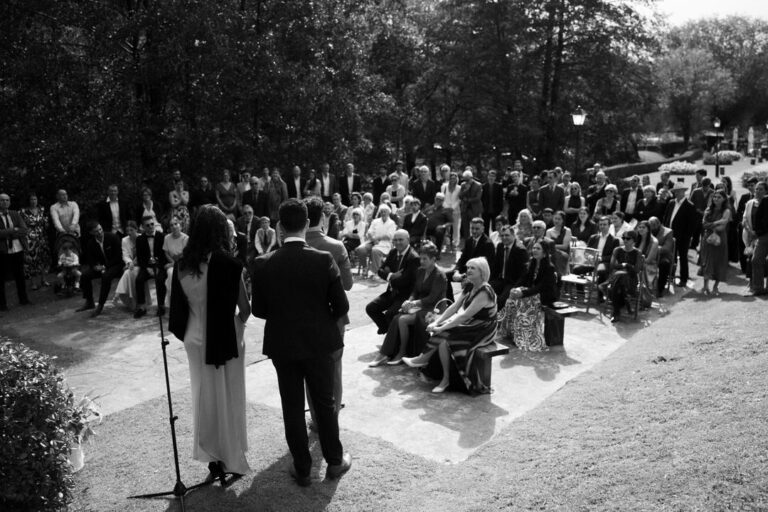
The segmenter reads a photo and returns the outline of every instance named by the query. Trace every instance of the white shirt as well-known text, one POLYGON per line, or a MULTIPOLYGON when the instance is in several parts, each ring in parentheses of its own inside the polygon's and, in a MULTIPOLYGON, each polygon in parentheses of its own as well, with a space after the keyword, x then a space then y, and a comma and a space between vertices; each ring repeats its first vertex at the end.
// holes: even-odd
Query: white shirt
MULTIPOLYGON (((9 245, 8 252, 10 254, 15 254, 23 251, 23 246, 18 238, 14 238, 9 245)), ((4 223, 7 230, 12 230, 14 227, 14 225, 8 209, 4 214, 0 214, 3 218, 4 223)))
POLYGON ((348 190, 350 195, 350 197, 353 191, 354 175, 347 177, 348 190))
POLYGON ((630 190, 628 195, 625 213, 633 214, 635 210, 637 201, 639 194, 639 188, 633 189, 635 190, 630 190))
POLYGON ((294 180, 295 187, 296 193, 296 197, 297 199, 301 199, 302 194, 302 190, 300 186, 300 177, 295 177, 294 180))
POLYGON ((599 240, 597 249, 598 251, 598 255, 602 255, 609 233, 604 235, 601 232, 599 235, 599 240))
POLYGON ((670 228, 676 215, 682 203, 682 202, 686 200, 687 199, 683 198, 675 201, 675 205, 674 205, 672 213, 670 217, 670 228))
POLYGON ((50 208, 51 219, 54 226, 57 231, 63 233, 68 232, 71 230, 80 235, 79 221, 80 213, 78 205, 73 201, 68 201, 62 205, 60 202, 53 204, 50 208))
POLYGON ((353 231, 357 230, 356 234, 361 240, 365 233, 366 225, 365 221, 361 220, 355 225, 354 219, 345 222, 344 228, 342 232, 342 236, 354 236, 353 231))
POLYGON ((322 192, 322 194, 326 196, 330 196, 330 174, 326 175, 321 174, 322 192))
POLYGON ((388 252, 391 250, 391 241, 397 229, 397 225, 391 216, 385 224, 381 218, 374 219, 368 230, 369 238, 375 241, 375 247, 381 251, 388 252))
POLYGON ((119 201, 114 201, 107 200, 111 211, 112 217, 112 225, 113 227, 112 232, 114 233, 118 232, 122 232, 122 228, 120 220, 119 201))

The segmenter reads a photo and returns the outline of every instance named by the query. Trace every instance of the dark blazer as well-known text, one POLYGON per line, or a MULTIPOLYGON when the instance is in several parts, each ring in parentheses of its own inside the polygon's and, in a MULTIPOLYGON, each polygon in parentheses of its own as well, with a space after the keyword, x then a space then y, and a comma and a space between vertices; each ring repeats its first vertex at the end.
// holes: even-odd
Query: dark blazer
POLYGON ((663 221, 663 225, 672 229, 675 239, 677 240, 691 237, 699 220, 698 214, 693 204, 688 199, 684 199, 673 221, 671 219, 675 204, 675 200, 670 200, 667 205, 663 221))
POLYGON ((382 193, 386 192, 386 187, 390 184, 387 177, 377 176, 373 181, 372 189, 373 199, 374 204, 378 206, 379 205, 380 197, 382 193))
POLYGON ((338 192, 338 185, 336 176, 331 172, 329 172, 329 189, 324 191, 323 186, 323 178, 322 173, 317 175, 317 179, 320 181, 321 197, 325 200, 330 200, 330 199, 334 193, 338 192))
POLYGON ((580 231, 580 223, 577 219, 571 226, 572 236, 579 240, 583 242, 588 242, 592 235, 596 234, 598 229, 596 224, 592 220, 587 220, 584 231, 580 231))
POLYGON ((555 270, 548 257, 544 257, 540 262, 538 272, 536 272, 536 260, 531 260, 528 265, 522 283, 523 288, 522 293, 523 297, 539 294, 542 305, 551 305, 557 300, 559 295, 555 270))
MULTIPOLYGON (((237 337, 235 330, 234 317, 239 294, 239 285, 242 274, 242 263, 233 257, 220 252, 213 252, 208 265, 207 280, 207 319, 205 348, 206 352, 206 364, 223 365, 227 360, 238 357, 237 337)), ((169 321, 169 329, 179 340, 184 341, 189 315, 189 304, 179 281, 179 266, 177 262, 174 269, 171 286, 169 321)))
POLYGON ((627 214, 626 211, 629 195, 631 189, 629 188, 625 189, 621 194, 620 201, 620 211, 630 216, 629 220, 636 218, 640 204, 644 197, 642 188, 638 186, 637 191, 637 196, 635 202, 635 206, 633 214, 627 214))
MULTIPOLYGON (((610 262, 614 249, 620 245, 618 240, 609 233, 601 255, 601 262, 608 265, 610 262)), ((588 248, 597 249, 599 244, 600 234, 598 233, 589 238, 587 244, 588 248)))
POLYGON ((550 208, 554 211, 563 210, 565 201, 565 192, 563 188, 555 185, 554 191, 548 183, 539 189, 539 204, 542 211, 546 208, 550 208))
MULTIPOLYGON (((136 253, 137 265, 142 268, 147 268, 152 266, 149 261, 151 256, 149 245, 149 239, 146 234, 143 233, 136 238, 136 253)), ((156 262, 155 267, 163 266, 167 263, 167 259, 163 249, 164 236, 160 233, 156 233, 153 238, 153 251, 156 262)))
POLYGON ((91 266, 102 265, 106 267, 123 266, 122 255, 122 247, 120 237, 112 233, 104 232, 103 251, 94 237, 89 237, 85 247, 84 256, 83 261, 91 266))
MULTIPOLYGON (((18 237, 24 251, 28 251, 27 227, 20 214, 16 211, 8 210, 8 214, 13 225, 19 231, 14 231, 6 227, 4 216, 0 216, 0 254, 6 254, 8 251, 8 245, 7 241, 18 237)), ((4 276, 0 275, 0 284, 3 283, 4 276)))
POLYGON ((216 205, 217 203, 215 190, 212 187, 206 190, 202 190, 197 188, 190 192, 190 207, 198 207, 207 204, 211 204, 216 205))
POLYGON ((274 359, 295 360, 315 358, 326 355, 343 347, 342 336, 337 324, 338 319, 348 312, 349 304, 341 281, 339 269, 330 253, 312 248, 303 242, 293 241, 284 244, 280 249, 254 259, 251 272, 252 282, 259 284, 253 287, 252 309, 254 316, 265 319, 263 354, 274 359))
POLYGON ((755 221, 753 225, 753 229, 758 237, 768 234, 768 199, 763 198, 758 205, 757 210, 753 213, 755 221))
POLYGON ((346 174, 342 175, 338 180, 338 192, 340 193, 342 202, 345 205, 351 205, 351 196, 352 192, 361 192, 361 180, 359 175, 353 173, 353 181, 352 190, 348 190, 348 178, 346 174))
MULTIPOLYGON (((108 199, 97 203, 96 208, 97 218, 104 231, 111 232, 113 228, 113 220, 111 208, 108 199)), ((123 232, 126 230, 126 224, 130 218, 128 211, 128 207, 126 202, 122 200, 118 200, 120 224, 123 232)))
POLYGON ((606 182, 602 187, 598 187, 598 185, 594 184, 589 186, 587 195, 586 199, 587 205, 589 209, 590 214, 594 212, 597 202, 605 196, 605 187, 608 183, 606 182))
POLYGON ((378 272, 378 274, 381 278, 386 280, 390 272, 395 273, 399 271, 402 273, 399 277, 393 277, 389 282, 389 286, 392 296, 397 299, 404 300, 409 297, 413 289, 416 277, 416 273, 419 266, 419 257, 415 250, 409 246, 399 266, 398 265, 399 258, 396 249, 391 250, 378 272))
POLYGON ((249 204, 254 210, 255 217, 260 217, 269 216, 268 201, 266 192, 262 190, 261 191, 257 191, 252 188, 243 193, 242 198, 242 204, 244 205, 249 204))
POLYGON ((420 179, 419 179, 412 183, 411 195, 420 200, 423 208, 428 204, 434 204, 435 196, 438 190, 437 184, 433 180, 429 180, 425 183, 420 179))
POLYGON ((303 191, 306 185, 306 179, 300 177, 299 182, 300 186, 298 191, 296 190, 295 181, 295 177, 291 176, 284 180, 286 183, 289 198, 303 198, 303 191))
POLYGON ((529 258, 528 252, 518 241, 511 246, 506 263, 506 269, 503 280, 501 276, 504 264, 504 255, 505 249, 502 243, 497 246, 493 261, 491 265, 491 274, 490 283, 498 295, 502 291, 507 288, 511 288, 518 286, 526 271, 529 258))
POLYGON ((497 182, 492 185, 489 183, 482 184, 481 200, 483 205, 483 212, 488 215, 495 216, 499 214, 503 209, 504 204, 503 203, 504 197, 503 188, 501 184, 497 182))
POLYGON ((482 187, 480 183, 472 179, 467 187, 464 183, 461 185, 459 193, 460 203, 460 209, 463 217, 468 217, 469 219, 481 216, 483 212, 482 195, 482 187))
POLYGON ((476 257, 485 257, 490 265, 493 261, 495 250, 493 243, 487 237, 484 232, 478 240, 477 245, 472 237, 468 237, 465 242, 465 246, 462 251, 461 256, 457 262, 455 267, 456 271, 463 274, 466 273, 466 265, 469 260, 476 257))
POLYGON ((642 199, 636 206, 635 213, 634 217, 639 220, 637 221, 648 220, 652 216, 656 216, 658 206, 656 197, 652 197, 647 204, 642 199))
POLYGON ((412 214, 407 214, 404 218, 402 227, 409 232, 411 244, 420 241, 426 230, 428 218, 420 211, 419 211, 414 222, 412 219, 412 214))
POLYGON ((736 223, 741 224, 743 221, 743 216, 745 212, 746 207, 746 203, 754 197, 751 193, 747 192, 747 193, 741 195, 736 210, 734 219, 736 223))
MULTIPOLYGON (((259 228, 259 224, 258 220, 256 216, 251 219, 251 223, 250 237, 247 237, 247 242, 249 247, 253 247, 255 243, 255 235, 259 228)), ((244 235, 248 235, 248 225, 247 220, 243 215, 237 219, 235 223, 236 231, 244 235)))
POLYGON ((431 311, 439 301, 445 297, 447 281, 445 274, 437 267, 436 267, 425 280, 425 270, 421 268, 417 269, 412 292, 408 300, 421 300, 421 309, 425 311, 431 311))

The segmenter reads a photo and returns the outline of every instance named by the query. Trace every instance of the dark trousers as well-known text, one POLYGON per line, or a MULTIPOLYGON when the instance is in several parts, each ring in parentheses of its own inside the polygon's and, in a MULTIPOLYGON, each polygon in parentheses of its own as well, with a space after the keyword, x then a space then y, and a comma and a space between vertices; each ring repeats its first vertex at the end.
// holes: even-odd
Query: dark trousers
POLYGON ((488 236, 494 229, 494 225, 495 219, 499 214, 501 212, 491 213, 487 213, 483 212, 482 217, 485 223, 485 232, 488 236))
POLYGON ((366 312, 377 326, 380 334, 385 333, 388 329, 390 323, 397 313, 405 298, 396 297, 390 290, 382 294, 366 305, 366 312))
POLYGON ((24 271, 24 251, 12 254, 0 254, 0 308, 5 309, 7 306, 5 291, 5 276, 7 271, 11 274, 16 284, 17 292, 20 304, 25 304, 29 302, 26 290, 24 271))
POLYGON ((658 271, 657 286, 657 296, 661 297, 666 289, 666 285, 668 281, 671 267, 671 262, 666 259, 660 259, 658 265, 659 273, 658 271))
POLYGON ((315 419, 324 458, 329 465, 342 464, 343 448, 339 438, 338 418, 335 411, 334 384, 335 361, 331 354, 320 357, 298 360, 290 360, 272 359, 276 371, 281 399, 286 440, 294 461, 294 466, 299 476, 309 476, 312 464, 312 460, 308 445, 308 436, 304 409, 305 383, 315 409, 315 419))
POLYGON ((678 236, 673 234, 676 244, 676 256, 679 260, 679 274, 680 286, 685 286, 689 278, 688 252, 691 242, 691 234, 686 234, 678 236))
POLYGON ((691 236, 690 247, 692 249, 697 249, 699 245, 702 232, 703 213, 697 213, 697 220, 693 227, 693 231, 691 236))
POLYGON ((154 268, 154 275, 150 273, 148 268, 142 267, 140 269, 136 279, 137 305, 140 306, 146 304, 145 291, 145 284, 148 280, 155 279, 158 306, 163 306, 165 302, 165 298, 167 290, 166 286, 167 270, 163 267, 158 267, 154 268))
POLYGON ((110 289, 112 281, 121 277, 123 273, 123 268, 121 264, 116 266, 106 267, 103 272, 98 272, 91 266, 86 267, 82 274, 80 281, 83 296, 87 303, 93 303, 93 289, 92 280, 100 278, 101 282, 98 304, 103 306, 106 302, 110 289))
POLYGON ((435 237, 435 244, 438 250, 442 250, 443 245, 445 237, 446 229, 446 225, 440 225, 432 229, 428 228, 426 233, 428 237, 435 237))

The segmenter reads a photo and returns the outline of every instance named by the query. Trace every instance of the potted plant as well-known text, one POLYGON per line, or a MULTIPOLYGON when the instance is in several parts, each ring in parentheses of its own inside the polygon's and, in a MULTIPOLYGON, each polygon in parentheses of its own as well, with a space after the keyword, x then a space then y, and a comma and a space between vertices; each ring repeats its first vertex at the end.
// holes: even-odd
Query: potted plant
POLYGON ((72 417, 67 427, 68 431, 72 434, 74 439, 70 449, 69 461, 75 473, 84 467, 84 452, 83 445, 91 436, 95 434, 93 427, 102 421, 102 416, 98 404, 86 394, 72 407, 72 417))

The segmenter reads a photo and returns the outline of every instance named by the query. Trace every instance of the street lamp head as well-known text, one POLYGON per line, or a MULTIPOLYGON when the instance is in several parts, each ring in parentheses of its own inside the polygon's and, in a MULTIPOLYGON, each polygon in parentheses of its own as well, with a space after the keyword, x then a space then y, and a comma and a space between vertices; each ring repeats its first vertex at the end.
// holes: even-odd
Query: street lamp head
POLYGON ((721 125, 721 123, 720 119, 716 117, 713 121, 713 125, 715 129, 719 129, 721 125))
POLYGON ((586 120, 587 114, 579 105, 576 110, 572 114, 572 119, 574 126, 582 126, 586 120))

